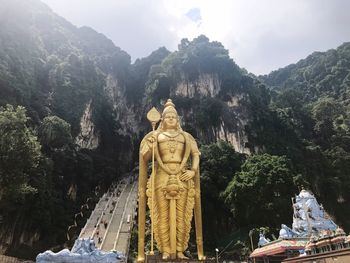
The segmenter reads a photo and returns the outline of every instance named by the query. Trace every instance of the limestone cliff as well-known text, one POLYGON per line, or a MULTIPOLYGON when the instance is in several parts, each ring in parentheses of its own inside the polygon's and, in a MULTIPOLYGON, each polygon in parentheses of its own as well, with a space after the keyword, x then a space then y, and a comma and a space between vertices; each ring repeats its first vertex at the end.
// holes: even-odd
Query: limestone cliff
POLYGON ((218 75, 219 74, 215 74, 203 73, 205 74, 200 74, 198 78, 194 81, 188 81, 184 79, 183 79, 178 83, 175 91, 175 95, 178 96, 182 96, 192 98, 196 96, 205 97, 203 96, 208 96, 213 97, 217 96, 220 90, 220 81, 218 75))
POLYGON ((245 126, 248 122, 246 111, 241 103, 245 98, 244 94, 230 95, 226 96, 227 101, 222 102, 222 101, 218 96, 222 89, 221 86, 221 82, 217 74, 206 74, 200 74, 196 80, 192 81, 181 80, 176 86, 174 93, 175 100, 178 98, 187 98, 193 101, 193 108, 184 110, 180 102, 180 109, 184 117, 182 120, 185 124, 191 125, 191 122, 197 123, 194 111, 200 111, 202 107, 197 107, 195 100, 201 98, 203 99, 202 108, 210 105, 204 105, 206 99, 210 98, 213 100, 217 99, 222 108, 218 117, 217 124, 212 126, 210 122, 205 123, 208 125, 202 129, 196 128, 198 138, 206 143, 215 142, 221 140, 226 141, 233 145, 236 151, 242 153, 250 154, 251 150, 245 146, 248 141, 248 137, 245 130, 245 126), (186 113, 186 110, 190 112, 190 114, 186 113))
POLYGON ((92 119, 92 116, 91 99, 90 102, 87 104, 84 112, 80 122, 80 132, 78 136, 76 137, 75 142, 80 148, 93 150, 97 148, 99 144, 99 138, 98 133, 92 119))
POLYGON ((108 98, 109 102, 113 105, 113 109, 115 114, 115 121, 120 124, 116 132, 121 135, 126 136, 132 135, 137 133, 139 129, 139 124, 136 120, 135 108, 131 104, 128 105, 125 93, 125 87, 121 87, 118 83, 118 79, 109 73, 106 78, 106 85, 104 89, 108 98))

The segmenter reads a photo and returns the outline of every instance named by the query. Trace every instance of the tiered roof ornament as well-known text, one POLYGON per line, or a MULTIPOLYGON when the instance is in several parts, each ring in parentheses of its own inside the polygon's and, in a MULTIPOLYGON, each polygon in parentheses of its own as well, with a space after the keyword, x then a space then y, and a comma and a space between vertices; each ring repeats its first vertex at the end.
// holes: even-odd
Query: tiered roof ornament
POLYGON ((338 227, 329 216, 325 211, 322 205, 319 205, 314 195, 309 191, 302 189, 300 193, 293 198, 292 198, 294 214, 293 212, 293 220, 292 229, 291 229, 284 225, 282 225, 279 238, 281 239, 285 239, 297 237, 309 237, 313 234, 317 234, 325 230, 335 231, 338 227))

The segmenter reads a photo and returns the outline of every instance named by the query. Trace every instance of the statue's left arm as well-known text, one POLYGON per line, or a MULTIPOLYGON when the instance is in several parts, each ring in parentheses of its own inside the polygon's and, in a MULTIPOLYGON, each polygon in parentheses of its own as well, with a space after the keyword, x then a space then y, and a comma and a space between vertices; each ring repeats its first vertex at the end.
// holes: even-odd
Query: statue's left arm
POLYGON ((186 133, 186 140, 188 140, 190 145, 191 159, 191 164, 192 162, 191 168, 190 170, 186 170, 180 177, 180 180, 185 181, 187 181, 194 178, 195 176, 199 176, 198 169, 199 171, 200 152, 199 152, 197 144, 195 140, 190 134, 186 133))
POLYGON ((194 175, 193 174, 195 189, 195 200, 194 211, 195 223, 196 237, 197 247, 198 259, 200 260, 204 260, 205 258, 203 249, 203 245, 202 222, 201 207, 200 184, 200 173, 199 169, 200 153, 196 142, 194 138, 189 134, 187 134, 187 136, 191 144, 191 150, 192 162, 191 171, 194 175))
POLYGON ((189 133, 189 139, 191 147, 192 164, 191 169, 193 171, 196 173, 198 172, 200 156, 200 152, 198 148, 197 144, 194 138, 189 133))

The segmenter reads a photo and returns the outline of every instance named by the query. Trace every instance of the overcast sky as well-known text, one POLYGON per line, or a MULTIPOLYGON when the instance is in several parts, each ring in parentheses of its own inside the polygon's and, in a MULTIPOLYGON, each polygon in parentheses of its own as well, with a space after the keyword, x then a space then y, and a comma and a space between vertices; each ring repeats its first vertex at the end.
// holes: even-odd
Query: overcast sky
POLYGON ((219 41, 230 51, 230 55, 238 65, 255 74, 265 74, 271 71, 298 61, 315 51, 325 51, 331 48, 336 48, 344 42, 350 41, 350 1, 345 0, 200 0, 41 0, 50 6, 52 10, 77 26, 89 26, 104 34, 118 46, 130 54, 133 60, 146 56, 159 47, 164 46, 171 51, 176 50, 178 44, 183 37, 191 40, 201 34, 205 34, 212 41, 219 41))

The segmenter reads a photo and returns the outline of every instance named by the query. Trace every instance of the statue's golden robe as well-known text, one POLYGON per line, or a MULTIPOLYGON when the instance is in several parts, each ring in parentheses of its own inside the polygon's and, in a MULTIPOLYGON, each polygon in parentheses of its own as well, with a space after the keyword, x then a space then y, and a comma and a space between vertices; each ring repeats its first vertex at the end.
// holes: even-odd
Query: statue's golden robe
MULTIPOLYGON (((188 246, 193 210, 195 208, 196 231, 198 252, 199 259, 203 258, 200 197, 199 168, 196 172, 194 177, 187 181, 182 181, 178 178, 186 169, 190 169, 191 160, 191 156, 200 154, 196 143, 193 137, 188 133, 181 130, 176 137, 162 136, 162 131, 157 130, 153 133, 147 134, 141 142, 140 153, 140 171, 139 186, 140 206, 144 205, 142 199, 146 193, 148 206, 152 211, 152 189, 151 176, 147 181, 147 165, 150 154, 152 150, 152 141, 155 140, 155 170, 154 187, 154 211, 150 213, 153 217, 154 234, 158 249, 162 253, 166 252, 171 254, 170 247, 170 224, 171 220, 169 210, 169 200, 166 189, 171 175, 175 184, 179 186, 179 190, 176 196, 176 251, 181 252, 185 251, 188 246), (159 140, 160 136, 163 139, 159 140)), ((141 241, 139 238, 139 255, 144 234, 141 228, 141 241)), ((143 222, 139 218, 139 224, 143 222)))
POLYGON ((198 259, 202 260, 205 259, 203 252, 202 222, 201 215, 199 162, 199 151, 196 143, 193 137, 188 133, 184 132, 181 128, 178 115, 174 105, 170 99, 165 103, 162 115, 153 107, 148 113, 147 118, 151 123, 153 131, 145 136, 141 142, 139 156, 139 206, 138 223, 139 227, 138 254, 138 261, 142 263, 145 259, 145 253, 144 249, 145 241, 145 230, 146 200, 150 209, 151 221, 151 254, 153 254, 153 237, 155 237, 158 249, 162 254, 162 259, 188 259, 183 253, 188 246, 192 218, 194 210, 198 259), (152 176, 148 179, 147 169, 148 164, 152 158, 152 176), (161 119, 157 130, 155 130, 156 123, 161 119))

